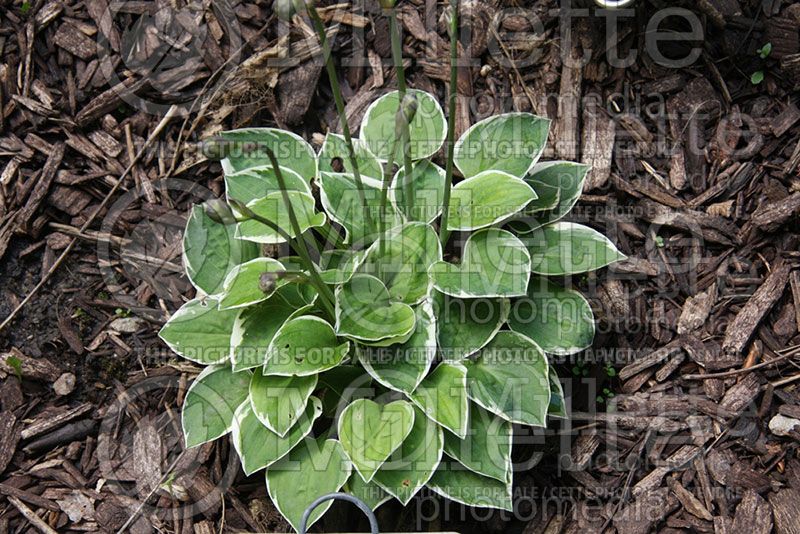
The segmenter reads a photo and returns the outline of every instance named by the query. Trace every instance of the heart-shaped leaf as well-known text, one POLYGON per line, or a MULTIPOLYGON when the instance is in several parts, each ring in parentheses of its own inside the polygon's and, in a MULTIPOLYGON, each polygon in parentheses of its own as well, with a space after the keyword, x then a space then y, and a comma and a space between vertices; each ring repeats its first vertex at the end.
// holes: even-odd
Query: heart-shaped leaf
POLYGON ((277 293, 267 301, 241 310, 235 320, 230 337, 231 351, 234 372, 263 366, 266 359, 267 350, 276 333, 295 311, 295 306, 286 302, 282 295, 291 294, 296 285, 291 285, 280 288, 277 293))
POLYGON ((220 139, 227 144, 226 151, 227 157, 221 161, 225 174, 230 174, 253 167, 269 166, 270 162, 266 149, 273 151, 281 166, 291 169, 309 182, 316 173, 316 155, 312 147, 301 137, 291 132, 272 128, 248 128, 221 132, 220 139))
POLYGON ((271 431, 281 437, 285 436, 306 409, 309 397, 316 387, 318 379, 317 375, 305 376, 291 376, 287 377, 270 375, 264 375, 258 369, 253 375, 250 385, 250 401, 255 416, 271 431))
POLYGON ((234 322, 238 314, 238 310, 219 310, 217 297, 195 298, 184 304, 180 309, 176 311, 159 332, 159 336, 172 350, 188 360, 205 365, 219 363, 226 361, 231 353, 231 334, 234 322))
MULTIPOLYGON (((410 89, 406 94, 416 99, 418 108, 409 126, 409 150, 412 161, 429 157, 439 150, 445 139, 447 128, 443 112, 436 98, 426 92, 410 89)), ((367 108, 361 125, 360 136, 367 144, 370 150, 382 161, 386 161, 394 148, 396 161, 402 160, 401 143, 395 140, 396 115, 399 105, 399 91, 393 91, 377 99, 367 108)))
POLYGON ((585 179, 590 167, 584 164, 567 161, 549 161, 537 163, 530 171, 524 180, 538 192, 547 192, 551 197, 554 190, 558 192, 557 201, 553 207, 535 216, 540 226, 563 218, 575 205, 582 192, 585 179))
MULTIPOLYGON (((269 194, 264 198, 252 201, 247 206, 256 214, 274 223, 284 230, 291 238, 297 237, 291 224, 288 211, 281 192, 277 191, 269 194)), ((323 226, 327 220, 325 214, 314 211, 315 202, 313 197, 306 193, 295 191, 288 191, 289 201, 295 213, 301 232, 304 232, 310 228, 323 226)), ((251 219, 237 224, 237 238, 259 243, 276 244, 284 243, 285 239, 271 228, 255 220, 251 219)))
MULTIPOLYGON (((352 245, 365 246, 373 242, 379 232, 377 224, 378 218, 381 213, 381 182, 377 180, 362 175, 363 190, 366 206, 362 205, 359 192, 352 174, 340 173, 321 172, 319 176, 320 196, 324 210, 333 220, 345 229, 345 242, 352 245), (367 211, 371 217, 371 224, 368 224, 367 211)), ((387 229, 395 226, 400 220, 399 215, 392 209, 387 215, 387 229)))
POLYGON ((523 180, 505 172, 493 170, 488 170, 460 182, 452 188, 447 225, 449 230, 474 230, 491 226, 509 218, 523 209, 528 203, 537 198, 535 191, 523 180))
MULTIPOLYGON (((245 204, 264 197, 271 193, 281 190, 278 179, 272 166, 265 167, 254 167, 225 176, 226 192, 227 199, 235 199, 245 204)), ((281 171, 287 191, 297 191, 311 195, 311 190, 307 180, 289 168, 281 167, 281 171)))
POLYGON ((409 203, 405 197, 409 179, 406 178, 405 167, 401 166, 394 177, 389 192, 389 197, 396 210, 404 216, 406 220, 431 223, 441 214, 446 176, 444 169, 426 159, 413 163, 410 179, 413 202, 413 210, 409 208, 409 203))
POLYGON ((246 307, 266 300, 274 293, 278 286, 287 283, 279 279, 272 290, 266 292, 261 289, 260 278, 263 273, 272 273, 284 271, 285 267, 277 260, 270 258, 257 258, 237 266, 230 272, 223 285, 224 294, 219 302, 220 310, 246 307))
POLYGON ((566 222, 557 222, 540 228, 524 239, 531 256, 531 271, 538 274, 551 275, 577 274, 596 270, 626 258, 605 236, 593 229, 579 224, 566 222))
MULTIPOLYGON (((267 492, 278 510, 290 523, 294 529, 299 531, 302 517, 306 508, 319 497, 339 491, 350 476, 352 469, 340 442, 332 439, 327 440, 306 438, 284 458, 267 469, 266 476, 267 492)), ((310 515, 307 527, 312 525, 332 506, 332 501, 327 501, 316 508, 310 515)))
POLYGON ((269 466, 282 458, 311 432, 313 424, 322 412, 321 400, 311 396, 310 401, 296 421, 295 425, 284 436, 280 436, 267 428, 254 412, 251 403, 245 402, 238 408, 234 420, 232 431, 232 440, 239 456, 245 474, 249 475, 269 466))
POLYGON ((391 389, 409 394, 415 390, 427 373, 436 355, 437 346, 436 341, 436 323, 433 308, 429 301, 425 301, 415 308, 416 320, 416 325, 413 333, 406 343, 386 348, 360 347, 359 361, 372 377, 381 384, 391 389))
POLYGON ((503 482, 510 480, 512 475, 512 467, 511 456, 513 428, 511 423, 483 409, 478 405, 473 403, 470 407, 469 425, 466 436, 462 439, 449 432, 445 432, 444 451, 451 457, 459 461, 462 465, 479 474, 490 477, 503 482))
POLYGON ((429 271, 436 289, 448 295, 461 298, 492 297, 508 297, 525 295, 527 289, 530 270, 530 257, 523 243, 511 233, 504 230, 489 228, 472 233, 465 244, 463 258, 460 266, 442 261, 433 264, 429 271))
POLYGON ((580 292, 563 288, 544 278, 532 277, 528 290, 528 295, 514 301, 508 322, 512 330, 522 333, 534 341, 547 353, 562 355, 574 354, 591 346, 595 331, 594 317, 588 302, 580 292))
POLYGON ((365 503, 373 511, 386 502, 388 502, 393 497, 377 484, 373 481, 369 483, 364 482, 360 475, 354 473, 347 482, 344 489, 347 493, 356 497, 365 503))
POLYGON ((427 270, 429 266, 442 258, 441 244, 435 231, 429 224, 418 222, 412 222, 400 225, 388 231, 384 239, 376 241, 368 250, 365 259, 358 268, 359 272, 375 276, 385 284, 392 299, 410 304, 418 303, 430 293, 430 281, 427 270))
POLYGON ((443 460, 427 486, 440 495, 456 502, 474 507, 493 508, 511 511, 513 507, 511 480, 504 482, 477 474, 454 460, 443 460))
POLYGON ((503 171, 518 177, 523 177, 540 157, 547 143, 550 120, 527 113, 508 113, 487 118, 470 127, 456 143, 454 153, 455 164, 465 177, 471 177, 487 170, 503 171))
POLYGON ((419 386, 410 396, 411 400, 431 419, 459 436, 463 437, 466 433, 469 415, 467 393, 467 371, 461 364, 453 363, 440 363, 422 382, 419 386))
POLYGON ((456 362, 464 359, 478 351, 494 337, 506 321, 510 310, 510 305, 507 299, 478 298, 472 299, 460 299, 434 291, 434 308, 438 329, 437 336, 440 355, 446 361, 456 362))
POLYGON ((382 405, 368 399, 355 400, 340 413, 338 425, 338 435, 344 449, 354 466, 365 482, 371 481, 376 471, 402 443, 412 430, 415 416, 413 405, 401 400, 382 405))
POLYGON ((220 291, 226 275, 237 265, 259 256, 258 246, 252 243, 242 241, 234 238, 235 227, 218 223, 209 218, 202 206, 196 205, 192 209, 188 218, 183 238, 183 254, 185 270, 190 281, 198 289, 209 296, 220 291))
POLYGON ((345 283, 351 279, 357 268, 363 261, 366 251, 359 251, 339 249, 326 250, 321 253, 319 265, 321 270, 320 275, 321 279, 327 284, 340 284, 345 283))
POLYGON ((477 359, 463 362, 467 369, 468 393, 470 398, 485 409, 514 423, 544 427, 550 398, 549 372, 547 359, 542 351, 532 340, 516 332, 502 331, 481 351, 477 359))
POLYGON ((235 412, 238 407, 247 401, 249 383, 251 377, 249 372, 233 373, 230 367, 226 365, 206 367, 197 377, 187 390, 182 409, 182 426, 184 435, 185 447, 190 448, 216 439, 228 433, 231 429, 235 412))
POLYGON ((435 472, 441 460, 444 440, 442 428, 428 418, 421 412, 415 409, 414 424, 411 431, 389 460, 385 462, 374 476, 374 480, 390 494, 396 498, 405 506, 422 488, 435 472))
MULTIPOLYGON (((343 135, 328 132, 326 136, 319 155, 319 171, 332 172, 341 172, 354 173, 350 160, 349 152, 343 135)), ((360 175, 364 177, 370 177, 374 179, 382 180, 383 174, 383 167, 378 159, 369 149, 364 141, 359 139, 352 139, 354 149, 360 175)))
POLYGON ((550 366, 549 375, 549 379, 551 390, 551 395, 548 410, 548 415, 552 417, 564 418, 568 417, 564 392, 563 387, 560 380, 552 366, 550 366))
POLYGON ((406 341, 414 331, 415 323, 415 314, 413 309, 405 303, 393 301, 385 285, 376 277, 364 274, 356 274, 346 283, 336 289, 336 334, 359 341, 369 343, 389 342, 393 343, 406 341))
POLYGON ((330 369, 340 364, 349 351, 350 342, 339 343, 332 326, 317 316, 305 315, 290 319, 276 333, 267 352, 267 359, 262 373, 266 375, 291 376, 309 376, 330 369))

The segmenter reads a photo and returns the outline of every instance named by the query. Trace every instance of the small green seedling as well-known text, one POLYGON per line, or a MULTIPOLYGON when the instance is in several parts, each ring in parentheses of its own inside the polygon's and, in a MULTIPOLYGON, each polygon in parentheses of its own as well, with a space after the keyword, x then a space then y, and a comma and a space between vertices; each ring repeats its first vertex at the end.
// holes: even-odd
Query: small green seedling
POLYGON ((767 59, 770 55, 772 51, 772 44, 773 43, 769 42, 765 44, 758 50, 758 54, 761 59, 767 59))
POLYGON ((18 357, 14 356, 10 356, 6 359, 6 363, 14 370, 15 375, 20 382, 22 381, 22 361, 18 357))

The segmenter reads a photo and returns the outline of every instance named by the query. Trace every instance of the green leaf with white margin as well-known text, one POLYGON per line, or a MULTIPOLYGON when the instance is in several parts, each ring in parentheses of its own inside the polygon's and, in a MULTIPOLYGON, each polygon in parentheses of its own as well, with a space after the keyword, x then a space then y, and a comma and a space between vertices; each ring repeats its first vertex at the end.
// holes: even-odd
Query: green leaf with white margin
POLYGON ((529 203, 537 198, 534 189, 523 180, 505 172, 494 170, 487 170, 460 182, 452 188, 447 223, 448 229, 457 231, 474 230, 491 226, 505 220, 524 209, 529 203))
POLYGON ((339 343, 333 328, 324 320, 312 315, 305 315, 290 319, 276 333, 267 352, 267 358, 262 374, 284 376, 309 376, 330 369, 340 364, 349 351, 350 342, 339 343))
POLYGON ((321 267, 320 276, 324 283, 329 284, 340 284, 345 283, 351 279, 358 266, 363 260, 366 251, 357 251, 349 249, 330 249, 322 252, 320 256, 319 266, 321 267))
POLYGON ((415 326, 415 314, 413 308, 404 303, 393 301, 389 292, 384 283, 374 276, 359 273, 353 276, 350 281, 337 287, 335 294, 336 300, 336 334, 362 342, 372 344, 405 342, 413 333, 415 326))
POLYGON ((279 289, 277 293, 265 302, 240 310, 234 322, 230 338, 231 350, 231 358, 234 372, 263 366, 266 359, 267 350, 278 329, 285 323, 295 310, 295 306, 287 302, 282 296, 292 292, 296 286, 290 284, 279 289))
POLYGON ((561 355, 570 355, 581 351, 592 345, 595 332, 595 325, 592 310, 588 302, 580 292, 563 288, 543 277, 531 277, 527 296, 515 300, 508 322, 511 329, 525 335, 534 341, 547 353, 561 355))
POLYGON ((439 239, 435 231, 429 224, 418 222, 410 222, 390 229, 383 240, 378 240, 368 249, 365 259, 358 268, 359 272, 375 276, 385 284, 392 299, 411 305, 418 303, 429 295, 431 283, 427 272, 430 265, 442 259, 442 251, 439 239))
POLYGON ((489 228, 475 232, 467 239, 461 264, 457 265, 441 261, 430 266, 429 273, 437 290, 448 295, 461 298, 522 296, 526 294, 531 263, 530 256, 524 244, 515 236, 507 231, 494 228, 489 228))
POLYGON ((437 319, 437 335, 439 351, 444 361, 456 362, 464 359, 478 351, 491 340, 505 323, 508 317, 510 309, 509 299, 482 298, 460 299, 435 291, 433 295, 435 315, 437 319))
POLYGON ((159 337, 175 352, 184 358, 194 362, 206 365, 224 362, 228 359, 231 349, 231 334, 238 310, 219 310, 217 297, 210 296, 203 298, 196 298, 186 303, 176 311, 159 332, 159 337))
POLYGON ((550 120, 527 113, 508 113, 490 117, 475 124, 466 131, 457 141, 454 150, 454 162, 463 175, 468 178, 491 169, 505 172, 517 177, 522 178, 538 160, 544 150, 547 142, 550 120))
POLYGON ((549 367, 549 381, 551 389, 551 395, 548 410, 548 415, 552 417, 563 418, 567 418, 566 403, 562 384, 560 380, 552 366, 549 367))
POLYGON ((237 409, 232 429, 232 439, 242 465, 244 473, 248 476, 275 463, 287 454, 311 432, 314 423, 320 416, 322 412, 322 405, 320 400, 315 397, 311 397, 310 401, 294 425, 285 436, 280 436, 269 429, 264 424, 254 413, 251 403, 245 402, 237 409))
POLYGON ((182 426, 184 435, 185 447, 190 448, 216 439, 228 433, 231 429, 236 409, 247 400, 250 377, 250 372, 234 373, 228 365, 206 367, 195 379, 187 390, 182 409, 182 426))
POLYGON ((197 289, 208 295, 216 294, 220 291, 226 276, 236 265, 258 257, 260 252, 257 245, 234 238, 235 227, 218 223, 209 218, 202 205, 194 205, 189 215, 183 237, 183 261, 188 278, 197 289))
MULTIPOLYGON (((349 478, 353 470, 340 442, 332 439, 327 440, 307 438, 281 460, 268 468, 266 472, 267 492, 278 510, 289 522, 295 530, 299 531, 301 519, 306 508, 319 497, 339 491, 349 478)), ((320 505, 311 513, 307 527, 312 525, 333 505, 331 500, 320 505)))
MULTIPOLYGON (((284 230, 291 238, 297 237, 290 222, 289 213, 284 202, 282 192, 278 191, 269 194, 265 197, 246 204, 254 213, 274 223, 284 230)), ((289 191, 288 196, 302 233, 311 228, 322 226, 326 223, 327 219, 324 213, 314 211, 315 201, 311 195, 303 192, 289 191)), ((284 238, 271 228, 257 221, 250 219, 237 224, 236 238, 260 243, 271 244, 280 244, 285 242, 284 238)))
POLYGON ((318 375, 304 376, 300 377, 294 376, 285 377, 281 376, 265 375, 256 369, 251 380, 249 389, 251 406, 256 417, 271 431, 281 437, 285 436, 305 410, 309 398, 317 385, 318 375))
POLYGON ((477 359, 463 362, 467 369, 468 395, 474 401, 485 409, 513 423, 534 426, 544 426, 550 400, 549 369, 548 361, 542 350, 531 340, 525 336, 516 332, 502 331, 481 351, 477 359))
POLYGON ((416 324, 413 335, 403 344, 382 348, 376 348, 365 346, 359 346, 358 360, 371 376, 379 383, 391 389, 409 394, 414 391, 428 372, 432 363, 436 356, 437 347, 436 332, 436 319, 431 302, 426 300, 415 308, 416 324))
POLYGON ((533 167, 524 180, 537 191, 547 191, 552 197, 552 191, 558 191, 556 204, 550 209, 535 216, 540 226, 555 221, 564 217, 574 206, 582 193, 584 182, 591 166, 575 162, 565 161, 548 161, 538 163, 533 167))
POLYGON ((359 399, 354 401, 341 412, 338 423, 338 435, 344 449, 356 469, 365 482, 370 482, 378 469, 403 442, 414 426, 415 414, 413 406, 402 399, 383 405, 368 399, 359 399))
POLYGON ((469 409, 467 393, 467 371, 464 366, 458 363, 440 363, 422 382, 419 387, 409 396, 413 403, 418 407, 431 419, 461 437, 465 436, 467 430, 469 414, 469 409))
POLYGON ((356 497, 365 503, 370 509, 374 511, 383 504, 391 500, 392 496, 377 484, 373 481, 369 483, 364 482, 360 475, 354 473, 345 485, 344 489, 347 493, 356 497))
POLYGON ((254 259, 237 266, 230 272, 223 285, 223 293, 219 302, 219 306, 221 310, 246 307, 266 300, 274 293, 278 286, 287 283, 283 280, 277 280, 274 289, 266 293, 261 289, 260 278, 263 273, 272 273, 284 271, 285 267, 275 259, 262 257, 254 259))
MULTIPOLYGON (((350 160, 349 153, 344 137, 341 135, 329 132, 326 136, 318 157, 318 171, 323 172, 341 172, 354 173, 350 160), (336 160, 342 165, 336 169, 334 164, 336 160)), ((383 179, 383 167, 380 162, 361 139, 352 139, 357 163, 359 168, 359 172, 362 177, 370 177, 376 179, 383 179)))
POLYGON ((360 365, 342 365, 321 373, 318 378, 319 388, 324 391, 323 402, 323 412, 325 416, 333 418, 340 407, 348 405, 354 396, 362 396, 365 389, 371 388, 372 378, 360 365))
POLYGON ((523 239, 528 248, 531 258, 531 272, 550 276, 583 273, 596 270, 626 258, 606 236, 588 226, 567 222, 558 222, 541 227, 523 239))
MULTIPOLYGON (((412 161, 426 158, 437 152, 445 140, 447 127, 443 111, 436 98, 425 91, 409 89, 406 94, 417 99, 417 110, 409 126, 409 150, 412 161)), ((367 109, 362 120, 359 137, 366 142, 370 150, 382 161, 387 161, 394 147, 397 161, 402 160, 401 143, 395 141, 395 119, 399 104, 399 91, 393 91, 375 100, 367 109)))
MULTIPOLYGON (((245 204, 264 197, 271 193, 281 190, 273 166, 255 167, 225 176, 226 192, 227 199, 235 199, 245 204)), ((308 182, 298 174, 290 169, 281 166, 281 171, 287 191, 296 191, 311 194, 312 192, 308 182)))
POLYGON ((422 488, 433 475, 441 461, 444 441, 442 428, 434 422, 429 419, 420 411, 415 409, 414 424, 411 431, 389 460, 384 463, 372 479, 405 506, 422 488))
POLYGON ((412 164, 412 171, 410 179, 412 187, 413 205, 413 212, 409 214, 409 207, 405 196, 408 183, 405 173, 405 167, 401 166, 394 176, 389 192, 389 199, 396 210, 404 216, 406 220, 433 223, 437 217, 441 214, 446 176, 445 170, 428 160, 424 159, 412 164))
MULTIPOLYGON (((374 240, 379 232, 377 224, 381 209, 381 194, 382 182, 362 175, 363 191, 367 207, 362 206, 358 189, 353 175, 345 173, 320 172, 319 178, 320 196, 323 208, 333 221, 341 225, 345 230, 345 243, 361 246, 366 246, 374 240), (368 209, 372 220, 372 225, 368 225, 366 215, 368 209)), ((387 209, 387 228, 391 228, 400 222, 400 216, 392 209, 387 209)))
POLYGON ((272 150, 281 166, 291 169, 309 182, 316 175, 316 155, 312 147, 301 137, 291 132, 273 128, 247 128, 222 132, 219 136, 226 145, 226 156, 221 163, 225 174, 230 174, 253 167, 267 166, 271 163, 267 155, 266 148, 272 150))
POLYGON ((433 477, 429 481, 427 486, 436 493, 453 501, 470 506, 485 508, 492 508, 513 511, 512 488, 512 481, 502 482, 492 478, 483 476, 473 472, 453 459, 448 461, 443 460, 433 477))
POLYGON ((451 457, 457 460, 464 466, 478 474, 504 482, 510 480, 512 475, 512 467, 511 456, 513 432, 513 425, 507 421, 485 410, 478 405, 473 403, 470 407, 470 418, 467 434, 463 439, 449 432, 445 432, 444 451, 451 457))

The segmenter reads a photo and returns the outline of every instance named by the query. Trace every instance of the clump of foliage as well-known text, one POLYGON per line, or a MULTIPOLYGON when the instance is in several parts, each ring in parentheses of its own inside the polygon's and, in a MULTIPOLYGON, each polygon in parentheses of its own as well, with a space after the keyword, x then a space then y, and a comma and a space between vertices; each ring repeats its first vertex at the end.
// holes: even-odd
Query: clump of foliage
MULTIPOLYGON (((588 167, 568 161, 539 162, 547 139, 550 121, 524 112, 493 116, 473 125, 456 143, 434 95, 406 88, 379 97, 366 111, 358 139, 329 133, 318 153, 298 135, 269 127, 225 131, 213 145, 222 152, 227 198, 193 208, 184 235, 184 265, 199 295, 178 309, 159 335, 179 355, 206 366, 187 391, 181 416, 187 448, 230 434, 245 473, 265 472, 268 493, 282 514, 298 529, 303 510, 320 495, 342 490, 359 497, 374 508, 393 497, 405 504, 424 487, 467 505, 512 509, 512 424, 542 427, 549 417, 566 417, 562 387, 547 357, 577 353, 591 344, 595 330, 591 309, 582 294, 556 283, 560 277, 599 269, 623 257, 606 237, 586 226, 561 221, 579 198, 588 167), (431 161, 448 139, 446 170, 431 161), (281 253, 264 256, 262 245, 275 245, 281 253), (455 167, 460 180, 450 185, 455 167)), ((330 502, 312 513, 312 523, 326 511, 330 502)))

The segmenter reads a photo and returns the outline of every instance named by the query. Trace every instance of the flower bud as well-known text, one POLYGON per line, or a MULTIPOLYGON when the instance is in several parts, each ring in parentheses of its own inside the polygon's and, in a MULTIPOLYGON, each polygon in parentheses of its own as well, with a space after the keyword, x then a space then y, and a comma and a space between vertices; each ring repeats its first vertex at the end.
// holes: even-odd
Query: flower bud
POLYGON ((393 8, 395 4, 395 0, 378 0, 379 5, 384 9, 391 9, 393 8))
POLYGON ((401 102, 395 117, 396 122, 395 135, 397 139, 401 139, 406 129, 412 122, 417 110, 418 102, 414 96, 406 94, 401 102))
POLYGON ((229 206, 226 202, 220 199, 211 199, 204 204, 204 209, 207 216, 216 222, 225 225, 231 225, 237 222, 236 218, 229 206))
POLYGON ((274 292, 277 288, 277 281, 279 277, 279 272, 265 272, 260 274, 259 281, 259 287, 262 292, 266 294, 270 294, 274 292))
POLYGON ((199 150, 203 156, 210 160, 220 160, 228 156, 230 152, 230 143, 223 138, 218 136, 203 140, 199 144, 199 150))
POLYGON ((295 7, 294 0, 274 0, 273 5, 273 9, 277 16, 282 20, 287 21, 291 20, 296 11, 295 7))

